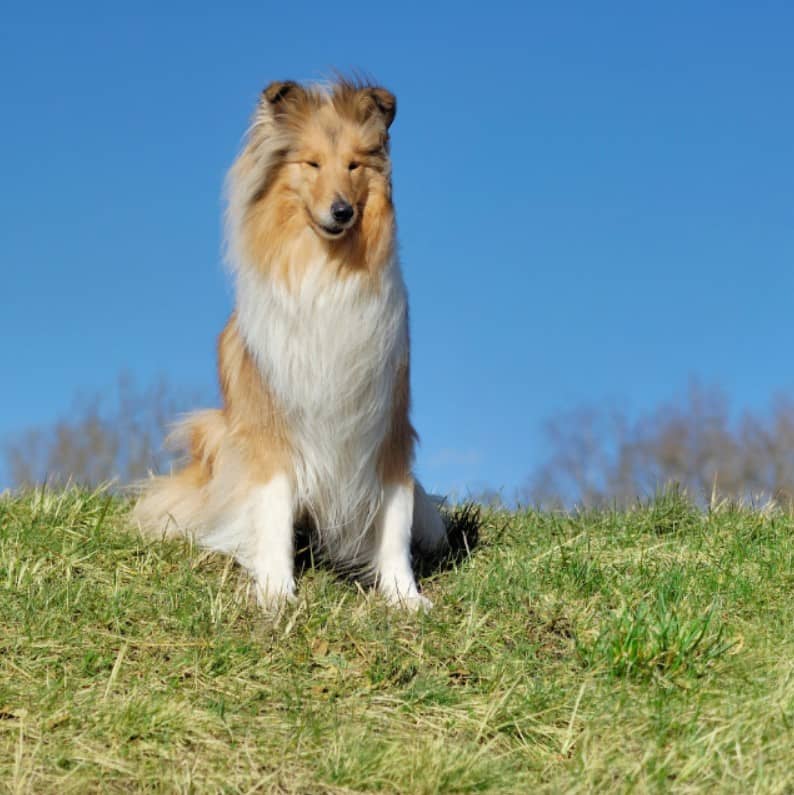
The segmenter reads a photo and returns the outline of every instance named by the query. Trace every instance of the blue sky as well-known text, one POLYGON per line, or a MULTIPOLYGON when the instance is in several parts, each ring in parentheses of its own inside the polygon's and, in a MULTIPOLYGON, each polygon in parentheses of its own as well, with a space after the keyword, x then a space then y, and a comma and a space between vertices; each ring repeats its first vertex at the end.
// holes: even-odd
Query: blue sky
POLYGON ((214 344, 232 303, 221 261, 221 186, 259 91, 270 79, 319 79, 335 67, 365 69, 397 94, 400 108, 392 131, 396 199, 404 268, 412 302, 414 419, 422 437, 417 469, 430 487, 444 491, 488 485, 511 492, 543 456, 542 420, 574 405, 614 400, 639 412, 681 392, 692 375, 724 387, 736 406, 762 407, 777 392, 794 392, 794 6, 790 2, 548 3, 225 3, 6 3, 0 25, 0 78, 3 108, 0 130, 0 342, 5 388, 0 391, 0 436, 66 412, 76 390, 105 390, 125 368, 144 383, 164 373, 172 382, 209 391, 214 388, 214 344))

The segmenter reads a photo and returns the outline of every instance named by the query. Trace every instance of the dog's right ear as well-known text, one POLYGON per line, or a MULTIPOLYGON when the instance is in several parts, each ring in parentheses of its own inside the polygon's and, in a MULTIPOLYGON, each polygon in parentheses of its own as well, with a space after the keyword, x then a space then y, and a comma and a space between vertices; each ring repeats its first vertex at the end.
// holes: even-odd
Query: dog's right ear
POLYGON ((255 115, 255 123, 258 128, 258 134, 269 138, 287 126, 291 117, 298 114, 307 97, 305 89, 297 83, 292 81, 276 81, 269 84, 261 93, 255 115))
POLYGON ((301 90, 300 86, 295 82, 291 81, 273 81, 262 92, 262 99, 272 105, 278 105, 292 93, 294 95, 296 92, 301 90))
POLYGON ((305 90, 298 83, 291 81, 276 81, 269 84, 262 92, 260 100, 260 108, 268 115, 275 119, 282 117, 299 106, 306 96, 305 90))

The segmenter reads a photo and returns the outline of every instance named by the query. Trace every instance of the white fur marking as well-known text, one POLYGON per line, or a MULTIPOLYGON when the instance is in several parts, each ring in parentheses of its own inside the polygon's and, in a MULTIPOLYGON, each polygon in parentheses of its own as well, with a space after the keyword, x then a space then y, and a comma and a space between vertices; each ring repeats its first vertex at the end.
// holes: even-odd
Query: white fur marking
POLYGON ((311 265, 293 288, 245 267, 237 271, 238 326, 263 375, 285 415, 293 448, 296 479, 296 504, 312 513, 322 540, 334 558, 350 564, 359 559, 364 535, 372 524, 382 498, 376 462, 384 438, 390 426, 396 375, 408 355, 408 340, 405 290, 398 262, 391 262, 382 274, 380 284, 374 287, 368 274, 353 274, 339 278, 323 260, 311 265))
POLYGON ((284 598, 289 599, 294 596, 295 586, 293 575, 294 560, 293 555, 294 514, 292 490, 288 479, 284 474, 278 474, 264 486, 254 488, 248 500, 247 517, 250 523, 248 532, 253 535, 253 558, 250 567, 257 581, 257 592, 260 603, 267 605, 284 598))
POLYGON ((419 594, 411 566, 410 546, 413 511, 413 483, 390 485, 385 487, 382 507, 379 513, 377 523, 377 544, 374 561, 379 589, 390 602, 411 609, 430 608, 431 602, 419 594))

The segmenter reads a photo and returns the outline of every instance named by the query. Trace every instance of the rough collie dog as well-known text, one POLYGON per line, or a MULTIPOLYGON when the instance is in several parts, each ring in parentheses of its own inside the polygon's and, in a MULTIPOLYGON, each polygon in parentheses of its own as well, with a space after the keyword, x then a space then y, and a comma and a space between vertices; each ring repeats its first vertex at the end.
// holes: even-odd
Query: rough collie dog
POLYGON ((274 82, 262 92, 245 144, 228 177, 227 244, 236 286, 236 307, 219 339, 218 356, 223 408, 190 414, 174 434, 189 455, 185 467, 174 474, 149 480, 133 514, 145 531, 159 535, 189 534, 205 547, 235 556, 254 576, 259 602, 268 607, 294 596, 294 524, 307 518, 324 553, 338 567, 369 576, 391 603, 414 609, 431 606, 419 593, 411 567, 411 542, 432 549, 447 541, 442 517, 411 473, 416 435, 409 418, 409 346, 406 293, 397 254, 391 184, 388 130, 395 116, 396 98, 384 88, 341 80, 330 86, 302 86, 293 82, 274 82))

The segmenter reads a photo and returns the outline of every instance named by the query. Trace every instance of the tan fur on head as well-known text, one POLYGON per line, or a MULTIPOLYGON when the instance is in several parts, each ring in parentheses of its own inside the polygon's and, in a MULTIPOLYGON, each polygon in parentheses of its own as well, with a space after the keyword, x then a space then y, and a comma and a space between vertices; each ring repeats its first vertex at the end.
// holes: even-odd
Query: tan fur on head
POLYGON ((377 267, 391 256, 393 244, 393 210, 391 202, 391 172, 388 129, 396 113, 396 99, 386 89, 345 80, 328 87, 304 87, 292 82, 281 81, 270 84, 262 93, 245 146, 229 177, 228 232, 231 262, 237 267, 242 259, 264 270, 280 267, 294 273, 321 251, 322 240, 332 244, 333 257, 348 270, 377 267), (331 215, 332 204, 339 199, 354 208, 354 216, 348 224, 336 225, 331 215), (289 261, 280 255, 290 250, 289 261))
POLYGON ((409 355, 406 294, 396 253, 388 131, 395 117, 396 99, 383 87, 342 79, 327 87, 305 86, 289 81, 273 82, 262 91, 245 144, 228 177, 228 255, 236 280, 237 306, 219 340, 218 356, 223 408, 192 414, 175 434, 187 453, 187 465, 173 476, 152 479, 134 514, 144 528, 157 533, 190 533, 207 547, 233 554, 255 574, 264 599, 291 594, 291 522, 303 512, 313 518, 320 543, 337 564, 371 571, 388 597, 423 605, 411 573, 409 553, 412 515, 415 537, 429 546, 443 541, 443 523, 420 486, 415 489, 411 473, 416 435, 410 421, 409 355))

